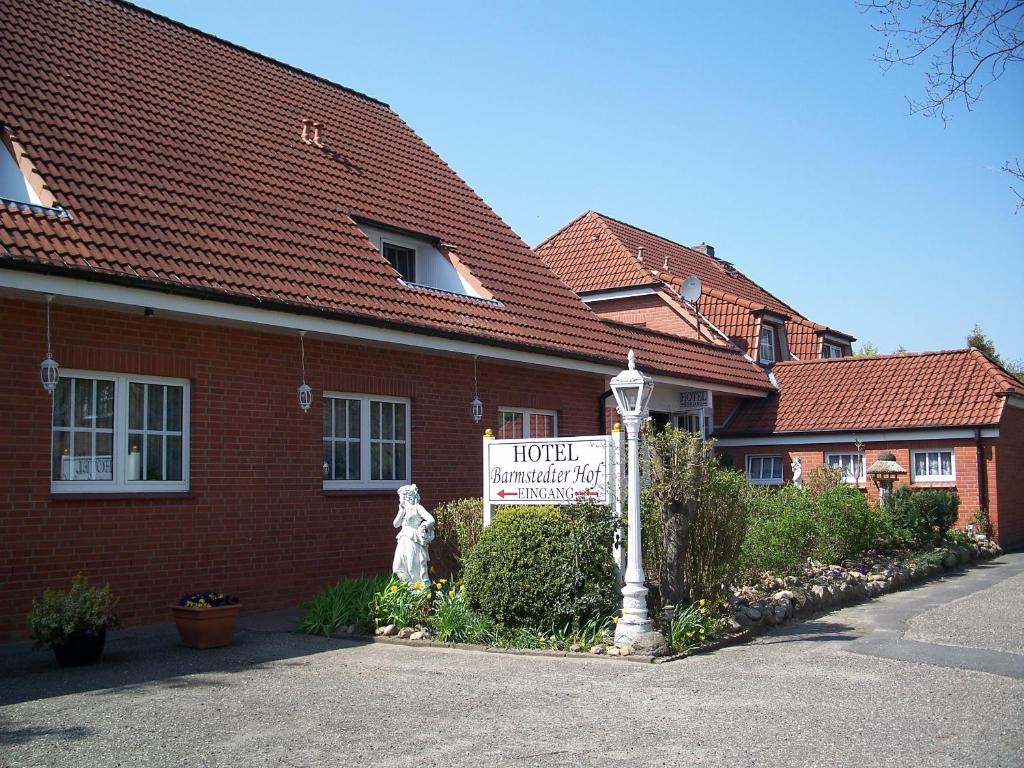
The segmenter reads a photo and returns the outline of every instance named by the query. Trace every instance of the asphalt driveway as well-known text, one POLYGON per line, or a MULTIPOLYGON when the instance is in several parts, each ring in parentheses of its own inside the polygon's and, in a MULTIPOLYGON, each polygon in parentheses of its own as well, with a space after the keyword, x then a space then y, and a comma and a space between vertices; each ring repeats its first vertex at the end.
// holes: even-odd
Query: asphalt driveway
POLYGON ((74 671, 57 668, 46 653, 30 653, 24 643, 0 647, 0 766, 469 766, 486 765, 933 766, 1024 766, 1024 555, 1016 553, 931 584, 776 631, 751 644, 657 666, 612 659, 561 659, 346 642, 288 634, 276 616, 251 616, 232 648, 200 652, 179 648, 170 624, 114 633, 103 665, 74 671))

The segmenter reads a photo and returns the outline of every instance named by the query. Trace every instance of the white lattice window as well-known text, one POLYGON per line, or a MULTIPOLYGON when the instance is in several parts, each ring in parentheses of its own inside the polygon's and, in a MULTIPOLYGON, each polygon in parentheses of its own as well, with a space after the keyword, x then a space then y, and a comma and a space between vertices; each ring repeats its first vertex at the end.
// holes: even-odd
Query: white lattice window
POLYGON ((781 456, 777 455, 758 456, 747 456, 747 478, 750 483, 761 485, 781 485, 783 481, 783 460, 781 456))
POLYGON ((829 453, 825 455, 825 461, 826 465, 842 470, 844 475, 845 482, 850 483, 865 482, 865 469, 862 457, 856 453, 829 453))
POLYGON ((328 489, 393 489, 409 482, 411 471, 411 455, 410 434, 411 426, 410 401, 406 399, 354 394, 326 393, 324 397, 323 436, 323 488, 328 489))
POLYGON ((912 478, 913 482, 950 482, 955 481, 955 458, 952 450, 940 450, 936 451, 912 451, 911 461, 913 474, 912 478))
POLYGON ((62 372, 53 396, 51 451, 51 490, 56 493, 188 491, 189 384, 186 380, 67 370, 62 372))
POLYGON ((499 409, 499 420, 498 439, 535 439, 549 437, 557 437, 557 414, 553 411, 519 409, 504 407, 499 409))

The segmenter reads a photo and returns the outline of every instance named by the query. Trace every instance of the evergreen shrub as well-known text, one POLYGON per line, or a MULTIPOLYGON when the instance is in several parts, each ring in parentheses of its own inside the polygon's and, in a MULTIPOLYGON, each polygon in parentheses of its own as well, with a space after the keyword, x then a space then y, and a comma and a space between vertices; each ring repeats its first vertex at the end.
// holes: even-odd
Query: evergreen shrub
POLYGON ((528 627, 562 627, 566 625, 581 625, 595 618, 609 616, 615 607, 616 589, 610 546, 615 524, 606 506, 580 504, 568 507, 509 507, 500 509, 466 558, 463 581, 470 607, 502 625, 528 627))
POLYGON ((939 545, 957 520, 960 500, 957 492, 944 489, 912 489, 906 486, 901 486, 892 491, 884 508, 890 535, 896 543, 915 548, 927 548, 939 545))

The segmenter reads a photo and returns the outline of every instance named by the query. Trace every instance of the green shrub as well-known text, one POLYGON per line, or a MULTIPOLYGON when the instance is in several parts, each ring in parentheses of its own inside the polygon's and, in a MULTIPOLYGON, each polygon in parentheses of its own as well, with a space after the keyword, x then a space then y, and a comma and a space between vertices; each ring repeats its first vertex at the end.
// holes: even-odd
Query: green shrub
POLYGON ((748 524, 750 487, 742 475, 712 466, 704 475, 696 514, 689 530, 689 541, 684 568, 684 579, 691 601, 705 600, 714 603, 723 597, 727 589, 737 581, 740 568, 740 555, 748 524))
POLYGON ((823 464, 808 471, 805 476, 804 481, 804 486, 809 490, 820 493, 832 487, 841 486, 845 484, 845 473, 843 469, 839 467, 823 464))
POLYGON ((431 560, 435 573, 455 574, 460 571, 465 557, 479 539, 482 532, 483 510, 482 498, 469 498, 445 502, 434 509, 435 525, 435 538, 431 545, 431 560))
POLYGON ((401 628, 425 621, 430 604, 431 596, 430 586, 417 582, 410 586, 397 577, 392 577, 385 587, 372 596, 370 606, 372 619, 376 627, 391 625, 401 628))
POLYGON ((857 489, 846 486, 832 486, 819 493, 791 485, 776 489, 753 489, 751 495, 754 511, 741 552, 741 569, 750 578, 764 571, 783 573, 800 571, 808 558, 826 562, 834 562, 855 557, 876 543, 883 530, 882 518, 857 489))
POLYGON ((303 605, 305 616, 299 626, 299 632, 329 636, 342 627, 354 626, 359 630, 369 630, 372 625, 370 606, 373 596, 391 583, 391 577, 388 573, 379 576, 342 580, 320 593, 311 601, 303 605))
POLYGON ((64 644, 68 636, 75 632, 88 631, 99 632, 119 625, 114 611, 117 601, 113 596, 108 583, 102 588, 91 586, 83 575, 79 574, 74 577, 70 590, 46 589, 40 601, 34 601, 28 619, 31 635, 38 647, 52 648, 64 644))
POLYGON ((889 534, 896 543, 913 548, 928 548, 940 544, 948 531, 957 520, 959 498, 956 492, 943 489, 912 489, 907 486, 900 486, 891 492, 883 510, 886 520, 889 534))
POLYGON ((610 546, 615 525, 607 508, 590 504, 580 504, 569 507, 508 507, 499 511, 467 558, 464 573, 464 582, 470 606, 498 623, 512 627, 556 627, 610 615, 616 599, 616 588, 610 546))

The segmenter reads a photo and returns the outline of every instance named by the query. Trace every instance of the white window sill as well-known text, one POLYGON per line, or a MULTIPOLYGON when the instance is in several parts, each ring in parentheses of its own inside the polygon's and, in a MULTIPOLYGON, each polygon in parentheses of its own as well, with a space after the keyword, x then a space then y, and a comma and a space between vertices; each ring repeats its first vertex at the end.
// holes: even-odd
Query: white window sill
POLYGON ((134 482, 130 485, 117 485, 111 482, 103 481, 51 481, 51 494, 57 495, 66 494, 80 495, 84 494, 125 495, 163 493, 184 493, 190 491, 189 482, 134 482))
POLYGON ((358 482, 338 481, 323 481, 323 491, 395 491, 410 481, 407 480, 393 481, 358 482))

